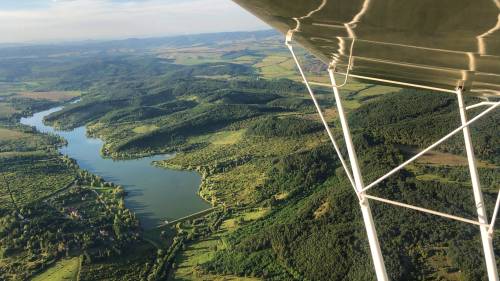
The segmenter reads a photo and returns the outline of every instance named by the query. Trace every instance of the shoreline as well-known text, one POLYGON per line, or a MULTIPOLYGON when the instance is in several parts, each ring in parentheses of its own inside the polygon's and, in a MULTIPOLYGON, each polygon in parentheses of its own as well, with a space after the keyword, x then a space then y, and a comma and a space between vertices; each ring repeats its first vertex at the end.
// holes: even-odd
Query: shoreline
MULTIPOLYGON (((160 169, 168 171, 189 172, 195 172, 196 176, 200 179, 200 184, 196 186, 195 196, 207 205, 210 209, 214 207, 211 202, 201 195, 201 192, 204 180, 203 176, 197 169, 188 169, 181 167, 174 168, 156 164, 176 156, 175 153, 171 154, 161 154, 135 155, 129 158, 119 158, 107 157, 101 153, 105 145, 105 141, 99 137, 89 136, 87 133, 87 126, 83 126, 67 130, 61 130, 49 123, 44 122, 45 116, 42 116, 42 124, 54 131, 59 131, 69 133, 78 130, 84 130, 86 138, 99 140, 102 144, 98 152, 99 156, 102 160, 111 160, 118 163, 120 162, 125 163, 128 161, 137 161, 144 160, 148 158, 155 158, 162 157, 162 159, 152 159, 151 161, 147 161, 147 165, 156 169, 160 169)), ((126 190, 125 190, 126 208, 133 212, 138 218, 142 229, 146 231, 155 227, 158 222, 154 223, 153 221, 145 224, 145 218, 141 218, 137 209, 130 205, 133 197, 130 194, 132 190, 126 190), (150 226, 147 224, 153 224, 150 226)), ((78 168, 98 176, 100 175, 82 167, 77 159, 61 151, 61 149, 68 148, 69 144, 68 140, 61 134, 53 132, 45 132, 44 130, 40 130, 36 124, 28 124, 22 123, 21 117, 18 122, 21 124, 31 126, 41 133, 54 133, 65 140, 66 144, 58 149, 60 156, 66 156, 78 163, 78 168)), ((175 219, 174 220, 200 212, 200 210, 195 210, 179 216, 169 217, 169 213, 160 213, 157 220, 161 223, 168 219, 169 220, 175 219)), ((31 118, 36 114, 58 108, 64 108, 68 103, 51 107, 51 108, 36 112, 25 118, 27 119, 31 118)), ((128 184, 117 183, 115 178, 108 181, 118 185, 126 185, 128 184)), ((139 192, 144 192, 145 188, 137 185, 139 192)), ((155 207, 147 202, 143 205, 153 208, 155 207)), ((104 174, 102 177, 107 182, 108 177, 104 174)), ((139 200, 138 202, 134 202, 131 204, 141 204, 139 200)), ((71 102, 72 103, 79 102, 79 99, 71 102)), ((207 209, 202 207, 201 211, 205 211, 207 209)), ((139 206, 140 210, 145 207, 139 206)))

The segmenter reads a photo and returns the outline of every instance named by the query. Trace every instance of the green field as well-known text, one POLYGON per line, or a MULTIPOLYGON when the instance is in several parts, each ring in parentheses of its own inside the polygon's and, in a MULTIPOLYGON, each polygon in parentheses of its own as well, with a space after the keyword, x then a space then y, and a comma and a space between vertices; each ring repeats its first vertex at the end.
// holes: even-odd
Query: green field
POLYGON ((80 269, 80 257, 75 257, 70 259, 65 259, 58 262, 53 266, 44 272, 31 279, 33 281, 77 281, 78 274, 80 269))
POLYGON ((155 125, 143 125, 133 128, 133 132, 137 133, 138 134, 142 134, 154 131, 155 130, 159 128, 155 125))
POLYGON ((5 128, 0 128, 0 141, 7 141, 16 140, 22 138, 29 136, 28 135, 22 132, 14 130, 7 129, 5 128))
POLYGON ((18 112, 18 110, 17 110, 10 105, 5 103, 0 102, 0 118, 7 118, 13 115, 13 114, 18 112))
POLYGON ((227 247, 227 236, 238 228, 253 221, 257 220, 269 213, 269 209, 264 209, 249 210, 234 216, 230 219, 224 220, 219 231, 214 232, 208 237, 196 241, 187 245, 186 249, 181 252, 177 257, 175 261, 176 265, 174 270, 167 280, 223 280, 248 281, 261 280, 260 278, 252 277, 242 277, 225 274, 211 274, 201 270, 201 266, 213 260, 215 252, 223 250, 227 247))
POLYGON ((242 140, 244 136, 245 132, 245 130, 240 130, 236 131, 224 131, 206 135, 200 136, 195 137, 190 139, 190 142, 196 143, 206 141, 212 143, 210 144, 219 145, 230 145, 235 144, 242 140))
MULTIPOLYGON (((76 179, 76 171, 70 168, 60 159, 52 159, 31 161, 26 158, 19 160, 6 161, 4 157, 2 165, 8 165, 11 161, 10 167, 5 171, 0 172, 0 175, 4 183, 8 185, 13 193, 13 197, 17 204, 21 206, 32 203, 70 185, 76 179)), ((1 202, 11 201, 9 195, 6 193, 0 197, 1 202)))
POLYGON ((269 79, 287 77, 287 78, 296 76, 295 64, 294 63, 289 56, 284 57, 278 56, 267 56, 260 62, 254 65, 259 71, 262 76, 269 79))
POLYGON ((15 96, 15 97, 26 98, 36 100, 41 100, 60 101, 64 102, 78 97, 82 94, 78 91, 53 91, 51 92, 17 92, 15 96))

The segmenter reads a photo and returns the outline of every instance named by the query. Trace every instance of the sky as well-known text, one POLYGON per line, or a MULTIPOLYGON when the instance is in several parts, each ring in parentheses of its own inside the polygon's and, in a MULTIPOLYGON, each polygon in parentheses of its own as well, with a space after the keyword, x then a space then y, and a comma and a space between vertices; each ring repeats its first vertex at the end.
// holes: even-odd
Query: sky
POLYGON ((243 31, 268 29, 266 25, 230 0, 0 0, 0 43, 16 43, 57 42, 64 41, 136 38, 229 31, 243 31))

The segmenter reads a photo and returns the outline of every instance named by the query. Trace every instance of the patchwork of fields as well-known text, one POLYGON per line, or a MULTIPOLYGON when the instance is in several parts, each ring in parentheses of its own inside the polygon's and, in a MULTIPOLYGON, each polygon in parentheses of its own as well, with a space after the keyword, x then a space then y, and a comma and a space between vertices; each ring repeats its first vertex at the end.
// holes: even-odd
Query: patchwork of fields
MULTIPOLYGON (((312 103, 279 36, 259 33, 237 39, 189 39, 138 48, 131 53, 112 47, 101 57, 85 49, 55 61, 41 51, 38 57, 23 60, 19 65, 0 58, 0 280, 118 280, 122 281, 191 280, 374 280, 356 198, 324 131, 312 103), (54 136, 40 133, 19 124, 19 117, 65 103, 66 108, 45 118, 47 123, 68 129, 86 125, 88 134, 104 139, 103 156, 117 159, 175 152, 174 158, 154 163, 158 167, 195 170, 203 177, 199 194, 216 208, 205 214, 146 231, 140 228, 137 218, 124 204, 124 188, 82 170, 71 160, 56 151, 65 141, 54 136), (67 103, 78 98, 82 101, 76 104, 67 103)), ((454 96, 350 81, 341 91, 348 113, 363 172, 368 181, 375 179, 440 137, 459 122, 454 96)), ((373 209, 391 280, 481 280, 484 273, 476 229, 453 222, 375 203, 373 209)), ((375 195, 468 217, 476 217, 467 174, 460 138, 454 138, 370 191, 375 195)), ((487 207, 494 203, 499 181, 499 132, 490 124, 498 124, 500 116, 496 114, 472 127, 487 207)), ((323 68, 308 58, 305 66, 335 137, 342 140, 335 103, 323 68)), ((299 49, 300 58, 306 54, 299 49)))

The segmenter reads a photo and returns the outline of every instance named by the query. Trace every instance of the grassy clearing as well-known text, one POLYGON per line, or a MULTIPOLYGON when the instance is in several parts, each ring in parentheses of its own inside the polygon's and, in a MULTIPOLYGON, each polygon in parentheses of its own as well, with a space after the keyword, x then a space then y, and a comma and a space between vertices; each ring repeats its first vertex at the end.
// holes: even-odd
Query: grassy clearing
POLYGON ((187 96, 178 97, 178 100, 193 101, 199 102, 199 97, 198 97, 194 95, 185 95, 187 96))
POLYGON ((177 266, 175 270, 168 280, 172 281, 177 280, 239 280, 243 281, 260 280, 255 278, 251 278, 228 275, 215 275, 206 273, 201 271, 199 266, 213 259, 216 251, 226 250, 227 244, 225 240, 225 236, 242 225, 261 218, 270 212, 268 208, 257 208, 238 213, 231 218, 224 221, 219 231, 213 233, 210 237, 202 239, 188 245, 184 251, 177 257, 175 262, 177 266))
POLYGON ((209 63, 218 62, 222 61, 219 54, 209 53, 198 53, 194 52, 196 53, 178 53, 173 56, 174 60, 175 58, 175 63, 179 64, 188 65, 193 65, 205 63, 209 63))
POLYGON ((5 96, 10 95, 17 92, 24 91, 28 91, 28 89, 34 86, 38 85, 38 83, 36 82, 0 82, 0 96, 5 96))
POLYGON ((258 69, 261 75, 262 75, 266 78, 274 79, 272 78, 292 77, 296 74, 295 70, 295 66, 293 62, 289 56, 281 56, 271 55, 266 57, 260 62, 253 66, 258 69))
POLYGON ((284 192, 274 195, 274 198, 278 201, 282 200, 286 200, 289 196, 290 195, 289 192, 284 192))
POLYGON ((244 213, 243 216, 244 221, 252 221, 257 220, 263 217, 269 213, 270 209, 268 208, 260 208, 250 211, 244 213))
POLYGON ((294 70, 286 69, 286 68, 278 64, 279 65, 264 66, 266 67, 259 68, 259 70, 260 74, 266 78, 272 79, 281 78, 291 78, 296 75, 294 70))
POLYGON ((238 143, 242 138, 245 133, 246 130, 240 130, 236 131, 225 131, 216 133, 212 136, 210 140, 212 144, 217 145, 229 145, 238 143))
POLYGON ((44 272, 36 276, 32 281, 65 281, 67 280, 76 281, 77 279, 80 266, 80 258, 74 257, 75 258, 65 259, 58 262, 53 266, 44 272))
MULTIPOLYGON (((449 153, 442 152, 436 151, 430 151, 422 156, 415 162, 420 164, 435 165, 460 166, 467 166, 468 162, 466 157, 449 153)), ((416 148, 404 146, 399 146, 405 154, 410 155, 414 155, 420 152, 421 150, 416 148)), ((477 160, 477 166, 483 168, 492 168, 497 167, 485 161, 477 160)))
POLYGON ((4 128, 0 128, 0 141, 16 140, 28 136, 25 133, 17 131, 4 128))
POLYGON ((176 64, 191 65, 201 64, 202 63, 219 62, 223 61, 222 56, 223 52, 208 47, 198 46, 192 46, 194 47, 180 48, 163 48, 157 49, 157 57, 161 58, 174 60, 176 64))
POLYGON ((287 60, 280 63, 278 64, 282 67, 286 69, 293 70, 295 69, 296 65, 294 61, 290 56, 287 60))
MULTIPOLYGON (((422 172, 422 167, 426 166, 425 165, 417 164, 410 164, 405 168, 409 171, 414 174, 415 178, 416 179, 420 181, 437 182, 444 184, 453 184, 459 186, 466 187, 470 187, 471 185, 470 181, 467 180, 463 181, 459 181, 451 179, 446 176, 441 175, 433 173, 427 173, 423 171, 422 172)), ((487 186, 483 186, 483 191, 486 192, 489 190, 487 186)))
POLYGON ((360 107, 361 105, 361 103, 357 100, 344 100, 342 103, 345 109, 350 110, 354 110, 360 107))
POLYGON ((236 215, 231 218, 224 221, 221 227, 222 230, 229 232, 231 232, 235 230, 242 225, 249 222, 257 220, 263 217, 269 213, 270 209, 268 208, 257 208, 259 209, 250 210, 240 213, 236 215))
POLYGON ((196 46, 194 45, 190 47, 175 48, 171 47, 159 48, 155 50, 156 55, 161 58, 167 58, 174 59, 177 57, 197 55, 199 56, 203 56, 207 54, 212 54, 217 52, 209 47, 203 46, 196 46))
MULTIPOLYGON (((354 81, 348 81, 348 82, 343 88, 342 86, 342 90, 347 91, 353 91, 351 92, 357 91, 361 91, 364 89, 368 88, 371 85, 354 81)), ((343 79, 339 80, 343 82, 343 79)))
POLYGON ((286 62, 286 61, 290 60, 290 57, 286 57, 280 56, 271 55, 266 57, 259 63, 254 65, 255 67, 260 68, 271 66, 286 62))
POLYGON ((190 138, 189 143, 210 143, 214 145, 231 145, 236 144, 241 141, 246 131, 245 128, 241 130, 233 131, 224 131, 203 135, 190 138))
POLYGON ((433 181, 443 183, 454 183, 464 185, 470 185, 470 183, 466 182, 459 183, 459 182, 449 180, 449 179, 442 177, 438 175, 432 174, 423 174, 421 175, 417 175, 416 178, 417 180, 424 181, 433 181))
MULTIPOLYGON (((309 74, 306 74, 309 82, 311 86, 331 89, 331 83, 329 77, 326 75, 322 75, 311 73, 307 73, 309 74)), ((296 74, 295 77, 291 77, 291 79, 299 82, 303 83, 301 76, 296 74)))
POLYGON ((10 117, 14 114, 18 112, 18 111, 11 106, 5 103, 0 103, 0 118, 6 118, 10 117))
POLYGON ((212 79, 217 80, 228 80, 232 78, 232 76, 230 75, 199 75, 194 77, 199 78, 212 79))
POLYGON ((251 64, 255 64, 259 59, 259 57, 255 56, 246 55, 244 56, 239 57, 236 59, 232 61, 235 63, 240 63, 251 64))
POLYGON ((327 201, 328 202, 324 202, 319 208, 315 210, 313 215, 315 219, 318 219, 325 215, 330 211, 331 207, 329 202, 327 201))
POLYGON ((466 166, 467 164, 467 160, 465 157, 456 155, 450 153, 446 153, 434 151, 432 151, 425 154, 419 159, 418 158, 417 163, 427 164, 440 165, 466 166))
POLYGON ((428 264, 432 267, 432 276, 434 280, 462 281, 467 279, 463 275, 461 271, 456 268, 452 267, 452 263, 451 258, 447 256, 446 252, 446 248, 438 247, 431 249, 431 255, 427 259, 428 264))
POLYGON ((0 159, 11 158, 17 157, 22 158, 38 158, 46 155, 46 152, 44 151, 30 151, 24 152, 11 151, 7 152, 0 152, 0 159))
MULTIPOLYGON (((332 89, 330 78, 326 75, 317 75, 311 74, 307 76, 310 83, 313 87, 317 87, 323 89, 327 88, 328 89, 332 89)), ((371 87, 372 85, 354 81, 349 80, 347 84, 341 87, 341 95, 352 92, 360 92, 366 89, 371 87)), ((337 81, 343 82, 345 78, 344 76, 339 76, 337 81)), ((300 76, 295 80, 302 82, 300 76)))
MULTIPOLYGON (((323 110, 323 114, 326 120, 330 122, 337 120, 338 114, 338 112, 336 108, 326 108, 324 109, 323 110)), ((321 122, 321 120, 318 114, 316 113, 312 113, 310 114, 306 114, 301 116, 305 119, 312 120, 317 120, 315 121, 321 122)))
POLYGON ((135 127, 133 130, 133 132, 139 134, 143 134, 151 132, 159 128, 155 125, 143 125, 141 126, 135 127))
POLYGON ((50 91, 48 92, 21 92, 17 93, 17 96, 20 97, 28 98, 38 100, 62 101, 67 101, 80 96, 81 94, 80 92, 76 91, 50 91))
POLYGON ((225 198, 229 204, 245 204, 253 201, 256 190, 264 185, 266 179, 265 175, 257 165, 251 163, 247 163, 236 167, 224 173, 220 173, 210 177, 210 185, 200 191, 203 198, 212 198, 212 200, 217 200, 217 198, 225 198))
POLYGON ((196 281, 213 281, 217 280, 234 281, 251 281, 258 280, 260 279, 223 275, 216 275, 208 274, 199 270, 198 266, 211 260, 215 252, 214 250, 217 249, 221 250, 225 247, 223 242, 217 235, 216 237, 204 239, 190 245, 177 257, 176 261, 177 267, 174 273, 169 276, 168 281, 175 281, 187 280, 196 281))
POLYGON ((368 88, 359 92, 359 96, 364 97, 372 97, 382 95, 384 94, 397 92, 401 89, 399 88, 387 86, 383 86, 377 85, 378 86, 370 87, 368 88))
POLYGON ((213 258, 213 256, 215 253, 214 249, 218 248, 218 245, 222 246, 221 242, 218 239, 210 238, 208 239, 204 239, 187 247, 186 251, 182 254, 180 259, 181 263, 188 267, 193 267, 205 263, 213 258))

